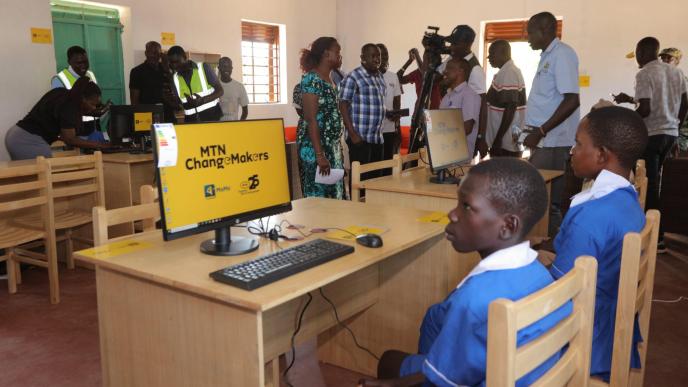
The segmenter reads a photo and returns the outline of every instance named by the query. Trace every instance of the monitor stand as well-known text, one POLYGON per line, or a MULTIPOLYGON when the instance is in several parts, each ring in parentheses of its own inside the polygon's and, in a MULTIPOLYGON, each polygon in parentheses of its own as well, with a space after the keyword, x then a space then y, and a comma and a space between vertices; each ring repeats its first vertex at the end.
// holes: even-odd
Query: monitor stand
POLYGON ((230 256, 248 253, 257 249, 259 245, 258 241, 254 238, 238 236, 230 236, 230 227, 223 227, 221 228, 215 229, 215 238, 204 241, 201 244, 200 251, 206 254, 218 256, 230 256))
POLYGON ((429 182, 437 184, 452 184, 456 185, 461 181, 455 177, 450 175, 448 169, 442 169, 438 171, 436 176, 430 177, 429 182))

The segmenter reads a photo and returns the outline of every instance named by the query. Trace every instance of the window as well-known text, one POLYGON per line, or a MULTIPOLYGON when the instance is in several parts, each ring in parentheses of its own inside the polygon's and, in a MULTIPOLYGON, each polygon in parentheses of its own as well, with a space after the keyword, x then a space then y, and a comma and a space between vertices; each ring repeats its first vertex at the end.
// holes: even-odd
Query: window
POLYGON ((280 39, 279 26, 252 22, 242 21, 242 42, 241 46, 242 56, 242 68, 243 82, 246 88, 250 103, 259 104, 275 103, 280 102, 281 91, 280 86, 280 39))
MULTIPOLYGON (((516 65, 521 69, 526 87, 526 93, 530 93, 530 87, 536 73, 540 57, 540 51, 536 51, 532 50, 527 42, 527 20, 517 20, 515 21, 491 22, 485 23, 483 62, 486 72, 487 85, 491 84, 492 80, 498 69, 492 68, 487 60, 488 52, 490 44, 495 41, 501 39, 509 41, 511 46, 512 59, 516 65)), ((561 38, 562 28, 562 20, 557 20, 557 37, 561 38)))

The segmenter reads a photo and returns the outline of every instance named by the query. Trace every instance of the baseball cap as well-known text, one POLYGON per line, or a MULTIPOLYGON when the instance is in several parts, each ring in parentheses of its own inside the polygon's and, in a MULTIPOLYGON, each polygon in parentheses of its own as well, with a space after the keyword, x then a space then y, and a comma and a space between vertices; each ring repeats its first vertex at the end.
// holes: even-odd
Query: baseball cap
POLYGON ((682 53, 679 49, 671 47, 670 48, 666 48, 662 50, 659 54, 661 56, 666 55, 680 60, 682 57, 682 53))
POLYGON ((474 30, 470 26, 466 25, 457 25, 451 33, 446 39, 448 42, 453 44, 461 42, 471 43, 474 42, 476 34, 474 30))

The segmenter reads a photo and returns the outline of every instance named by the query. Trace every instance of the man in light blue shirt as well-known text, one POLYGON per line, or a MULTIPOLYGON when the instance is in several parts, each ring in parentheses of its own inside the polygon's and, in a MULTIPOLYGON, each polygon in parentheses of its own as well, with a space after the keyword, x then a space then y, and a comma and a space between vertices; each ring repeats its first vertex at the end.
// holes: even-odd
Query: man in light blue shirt
MULTIPOLYGON (((543 50, 536 75, 533 82, 527 103, 525 123, 530 133, 524 140, 524 145, 532 150, 530 162, 539 169, 564 170, 568 159, 570 150, 575 141, 575 135, 580 115, 578 59, 574 50, 556 37, 557 25, 556 17, 548 12, 542 12, 531 17, 528 23, 528 40, 533 50, 543 50)), ((561 206, 565 180, 560 176, 552 181, 549 227, 549 235, 554 236, 562 220, 561 206)))
POLYGON ((442 84, 448 89, 447 93, 443 98, 440 104, 440 109, 461 109, 464 122, 464 128, 466 132, 469 155, 473 157, 475 151, 479 125, 480 121, 481 103, 481 97, 470 87, 468 82, 471 72, 472 67, 470 63, 464 59, 452 58, 447 63, 444 70, 442 84))

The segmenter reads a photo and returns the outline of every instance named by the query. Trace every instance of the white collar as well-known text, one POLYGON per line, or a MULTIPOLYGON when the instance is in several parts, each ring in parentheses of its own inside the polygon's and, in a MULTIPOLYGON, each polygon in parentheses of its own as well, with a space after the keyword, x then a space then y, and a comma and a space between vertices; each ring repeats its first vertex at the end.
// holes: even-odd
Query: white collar
POLYGON ((526 266, 532 263, 537 257, 537 252, 531 248, 529 240, 522 243, 496 251, 480 261, 474 268, 459 284, 456 288, 459 288, 471 277, 490 271, 514 269, 526 266))
POLYGON ((597 177, 590 188, 573 196, 570 207, 573 207, 591 200, 603 197, 616 190, 630 186, 630 182, 625 178, 607 170, 602 170, 597 177))

